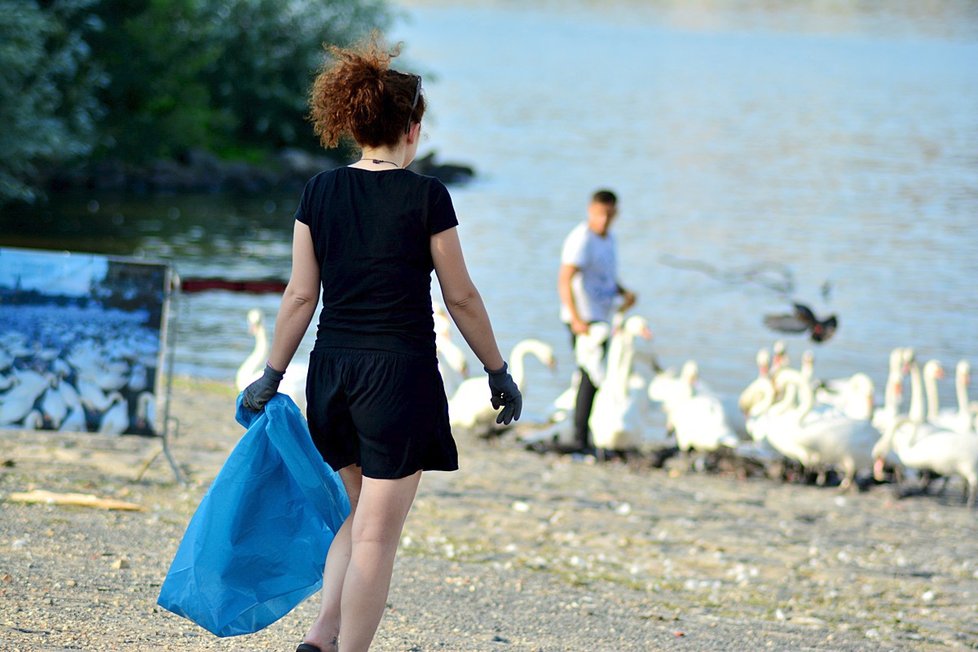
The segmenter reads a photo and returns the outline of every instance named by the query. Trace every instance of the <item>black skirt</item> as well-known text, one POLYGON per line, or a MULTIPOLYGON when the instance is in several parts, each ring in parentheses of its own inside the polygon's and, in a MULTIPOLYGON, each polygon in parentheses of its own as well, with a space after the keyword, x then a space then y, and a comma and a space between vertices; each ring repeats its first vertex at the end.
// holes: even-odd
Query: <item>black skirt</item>
POLYGON ((409 476, 419 470, 458 470, 458 454, 449 423, 447 399, 435 354, 414 355, 380 350, 322 347, 317 346, 311 353, 306 386, 308 422, 313 441, 326 463, 336 471, 352 464, 360 466, 364 477, 394 479, 409 476))

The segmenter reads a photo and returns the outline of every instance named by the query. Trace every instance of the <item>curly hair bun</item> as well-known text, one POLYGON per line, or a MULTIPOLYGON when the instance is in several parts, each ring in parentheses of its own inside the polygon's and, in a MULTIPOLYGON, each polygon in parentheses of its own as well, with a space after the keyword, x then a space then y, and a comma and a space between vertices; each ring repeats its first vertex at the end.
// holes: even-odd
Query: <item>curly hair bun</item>
POLYGON ((419 77, 390 69, 390 61, 399 54, 399 46, 387 50, 380 45, 378 36, 375 32, 368 41, 358 47, 348 49, 327 45, 329 57, 313 83, 309 97, 311 122, 324 147, 335 147, 343 136, 350 135, 361 146, 395 145, 410 121, 419 121, 424 112, 423 97, 415 108, 412 103, 419 77))

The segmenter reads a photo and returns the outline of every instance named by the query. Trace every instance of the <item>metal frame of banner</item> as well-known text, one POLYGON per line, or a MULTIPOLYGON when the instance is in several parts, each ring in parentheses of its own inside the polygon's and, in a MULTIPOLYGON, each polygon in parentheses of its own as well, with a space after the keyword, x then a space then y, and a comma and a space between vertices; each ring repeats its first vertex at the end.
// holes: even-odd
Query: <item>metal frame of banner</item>
POLYGON ((180 283, 179 277, 170 264, 165 264, 165 291, 161 326, 163 333, 160 339, 163 344, 160 353, 161 368, 165 368, 165 388, 162 421, 162 427, 158 434, 161 438, 161 450, 156 453, 144 464, 137 476, 138 481, 161 452, 166 459, 178 483, 182 486, 186 486, 188 482, 173 456, 170 446, 171 424, 174 438, 179 434, 179 420, 170 414, 170 406, 172 395, 176 341, 176 319, 173 304, 175 297, 179 295, 180 283))

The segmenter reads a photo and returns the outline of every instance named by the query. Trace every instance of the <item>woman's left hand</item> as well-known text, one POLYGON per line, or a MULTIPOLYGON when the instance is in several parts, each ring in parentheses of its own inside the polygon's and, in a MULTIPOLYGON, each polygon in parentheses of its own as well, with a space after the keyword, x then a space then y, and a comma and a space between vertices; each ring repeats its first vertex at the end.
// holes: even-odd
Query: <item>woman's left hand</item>
POLYGON ((505 362, 502 368, 495 371, 485 370, 489 377, 489 385, 491 393, 491 402, 494 409, 502 408, 496 418, 496 423, 507 425, 520 418, 522 407, 522 397, 517 385, 508 371, 508 366, 505 362))

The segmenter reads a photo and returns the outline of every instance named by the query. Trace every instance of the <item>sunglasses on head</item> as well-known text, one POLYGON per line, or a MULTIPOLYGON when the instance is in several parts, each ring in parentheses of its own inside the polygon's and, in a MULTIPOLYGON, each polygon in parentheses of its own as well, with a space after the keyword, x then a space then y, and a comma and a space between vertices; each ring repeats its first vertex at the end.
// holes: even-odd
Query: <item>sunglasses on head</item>
POLYGON ((413 100, 411 106, 405 132, 408 133, 411 127, 413 115, 418 103, 420 96, 422 84, 422 78, 417 75, 417 82, 413 100))

